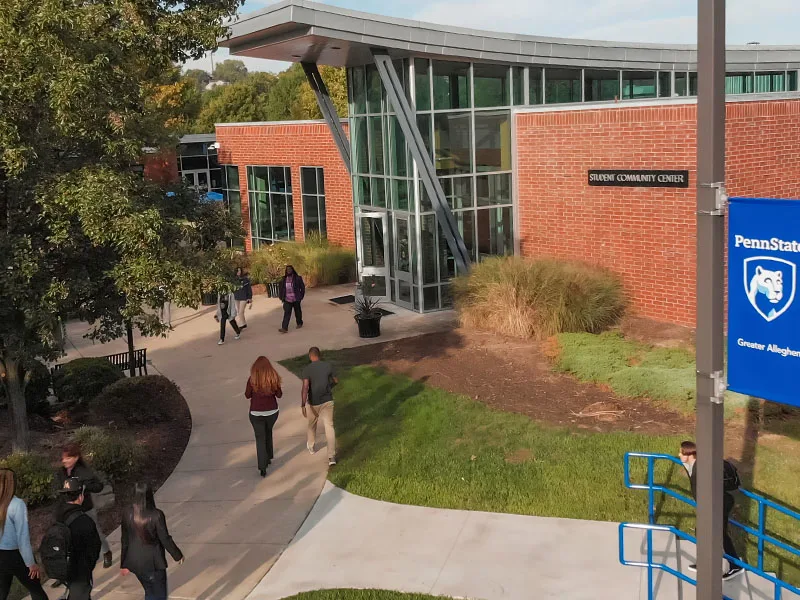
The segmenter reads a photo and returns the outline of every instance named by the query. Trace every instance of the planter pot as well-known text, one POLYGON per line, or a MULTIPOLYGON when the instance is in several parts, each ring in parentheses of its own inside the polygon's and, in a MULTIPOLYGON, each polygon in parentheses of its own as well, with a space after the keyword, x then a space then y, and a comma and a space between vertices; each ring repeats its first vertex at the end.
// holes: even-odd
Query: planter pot
POLYGON ((275 282, 266 284, 268 298, 279 298, 279 292, 280 282, 275 282))
POLYGON ((202 306, 211 306, 217 304, 217 293, 204 293, 202 296, 202 306))
POLYGON ((359 333, 359 337, 364 338, 375 338, 381 335, 380 326, 382 315, 379 315, 375 317, 355 317, 358 327, 359 333))

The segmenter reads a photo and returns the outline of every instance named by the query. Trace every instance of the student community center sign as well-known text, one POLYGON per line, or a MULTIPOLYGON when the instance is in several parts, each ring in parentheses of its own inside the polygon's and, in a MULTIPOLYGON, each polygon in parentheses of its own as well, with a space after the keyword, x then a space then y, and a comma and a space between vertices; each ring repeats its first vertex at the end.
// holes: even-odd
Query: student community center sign
POLYGON ((733 391, 800 407, 800 299, 797 294, 798 270, 800 263, 800 200, 732 198, 730 202, 728 253, 728 387, 733 391))

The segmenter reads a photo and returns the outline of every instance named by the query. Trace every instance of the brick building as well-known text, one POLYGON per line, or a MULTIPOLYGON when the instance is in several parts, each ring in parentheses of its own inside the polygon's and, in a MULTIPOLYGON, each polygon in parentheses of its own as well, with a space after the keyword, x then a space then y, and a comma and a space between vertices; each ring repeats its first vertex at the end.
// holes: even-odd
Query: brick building
MULTIPOLYGON (((636 313, 660 320, 693 326, 695 298, 696 51, 689 47, 557 39, 482 32, 380 17, 324 5, 289 0, 235 21, 227 45, 232 54, 306 63, 313 88, 315 63, 347 67, 350 107, 346 123, 326 113, 327 122, 218 124, 215 139, 225 195, 248 226, 247 249, 266 243, 302 239, 309 230, 322 230, 332 241, 357 248, 359 279, 377 295, 412 310, 427 311, 451 307, 450 280, 469 264, 500 253, 579 259, 614 270, 623 278, 636 313), (590 185, 589 172, 598 170, 639 173, 676 172, 684 187, 655 187, 642 185, 590 185)), ((728 49, 728 189, 730 194, 800 198, 800 48, 742 47, 728 49)))

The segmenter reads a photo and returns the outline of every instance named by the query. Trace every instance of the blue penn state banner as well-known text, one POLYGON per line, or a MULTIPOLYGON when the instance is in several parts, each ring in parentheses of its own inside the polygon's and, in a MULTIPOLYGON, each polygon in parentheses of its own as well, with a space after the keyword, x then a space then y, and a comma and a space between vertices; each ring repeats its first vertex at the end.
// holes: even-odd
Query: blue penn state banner
POLYGON ((800 200, 731 198, 729 215, 728 278, 728 388, 737 392, 782 403, 800 406, 800 299, 797 294, 798 270, 800 263, 800 200))

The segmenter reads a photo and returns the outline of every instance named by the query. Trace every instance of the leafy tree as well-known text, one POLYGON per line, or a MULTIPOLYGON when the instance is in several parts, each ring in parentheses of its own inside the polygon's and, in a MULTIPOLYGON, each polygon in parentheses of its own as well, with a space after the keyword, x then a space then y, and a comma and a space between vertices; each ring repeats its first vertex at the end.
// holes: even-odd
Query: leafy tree
MULTIPOLYGON (((325 84, 339 116, 346 117, 348 113, 348 99, 346 75, 346 69, 328 66, 320 66, 319 70, 325 84)), ((306 80, 300 86, 297 99, 294 104, 296 111, 296 119, 321 119, 322 115, 315 94, 306 80)))
POLYGON ((227 122, 246 122, 271 120, 268 112, 270 93, 277 80, 275 75, 268 73, 258 72, 250 74, 240 82, 226 86, 218 87, 208 92, 203 106, 198 115, 193 127, 194 131, 200 133, 214 132, 214 123, 227 122))
POLYGON ((210 74, 206 71, 202 69, 190 69, 183 74, 183 78, 194 83, 199 93, 203 92, 212 79, 210 74))
POLYGON ((248 74, 247 66, 240 60, 228 59, 216 65, 213 71, 212 76, 214 80, 221 81, 232 84, 243 80, 248 74))
POLYGON ((0 217, 0 378, 10 402, 14 450, 29 450, 30 443, 24 393, 35 359, 53 360, 62 354, 62 319, 97 299, 99 285, 125 298, 119 313, 129 321, 144 313, 143 307, 156 307, 165 292, 184 305, 196 304, 200 291, 211 286, 228 286, 219 257, 188 248, 181 254, 167 244, 186 223, 162 211, 163 191, 146 185, 130 170, 144 147, 176 143, 174 123, 167 116, 176 106, 158 95, 159 86, 170 85, 172 65, 201 57, 226 33, 223 21, 233 16, 242 0, 125 0, 60 0, 4 0, 0 18, 0 217), (93 278, 100 267, 106 276, 99 284, 93 278))
POLYGON ((276 82, 271 91, 268 102, 267 112, 271 121, 293 120, 302 118, 302 114, 297 104, 298 96, 301 85, 307 81, 302 67, 299 63, 295 63, 286 70, 280 73, 276 82))

